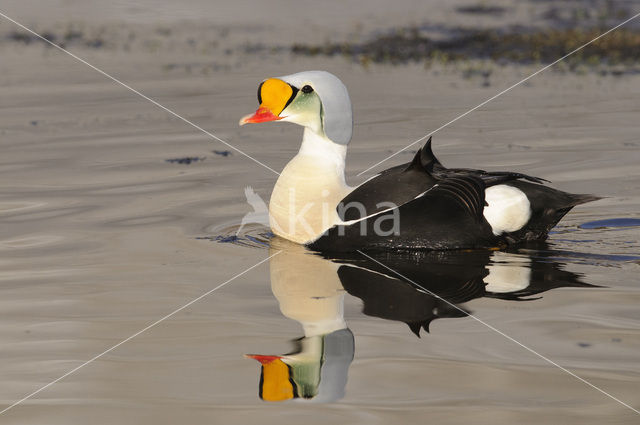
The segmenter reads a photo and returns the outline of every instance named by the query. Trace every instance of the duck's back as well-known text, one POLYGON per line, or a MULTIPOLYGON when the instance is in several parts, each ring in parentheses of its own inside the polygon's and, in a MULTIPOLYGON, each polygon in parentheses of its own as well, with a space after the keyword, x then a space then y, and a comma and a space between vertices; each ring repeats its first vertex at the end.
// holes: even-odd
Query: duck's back
POLYGON ((308 246, 319 251, 337 251, 389 249, 423 249, 436 250, 503 247, 525 241, 546 239, 548 233, 569 210, 579 204, 599 199, 595 196, 571 194, 545 186, 542 179, 514 172, 489 172, 482 170, 445 168, 433 155, 430 139, 416 154, 412 162, 388 169, 359 186, 342 200, 337 213, 344 222, 333 227, 308 246))

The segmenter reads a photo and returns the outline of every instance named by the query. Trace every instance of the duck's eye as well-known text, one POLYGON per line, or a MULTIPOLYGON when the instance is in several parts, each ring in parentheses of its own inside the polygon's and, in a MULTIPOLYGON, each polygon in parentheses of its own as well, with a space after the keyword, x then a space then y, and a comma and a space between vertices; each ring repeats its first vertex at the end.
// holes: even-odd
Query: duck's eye
POLYGON ((313 92, 314 90, 310 85, 306 85, 300 90, 304 93, 307 94, 313 92))

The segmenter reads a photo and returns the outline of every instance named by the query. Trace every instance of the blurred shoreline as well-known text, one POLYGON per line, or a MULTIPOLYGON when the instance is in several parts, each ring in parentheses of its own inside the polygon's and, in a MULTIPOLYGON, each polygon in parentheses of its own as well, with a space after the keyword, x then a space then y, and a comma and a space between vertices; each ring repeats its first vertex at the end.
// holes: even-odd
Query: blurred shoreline
MULTIPOLYGON (((365 17, 354 17, 335 23, 341 30, 331 31, 326 28, 309 32, 301 22, 293 22, 286 32, 280 25, 282 7, 275 5, 270 15, 265 15, 263 24, 225 24, 192 18, 185 20, 178 17, 172 22, 152 23, 151 18, 134 24, 124 8, 119 21, 114 18, 93 22, 96 18, 60 20, 28 19, 21 20, 48 40, 68 49, 130 54, 168 55, 178 52, 190 60, 166 61, 160 65, 165 72, 184 70, 188 72, 227 72, 261 60, 292 60, 296 57, 338 57, 366 68, 376 64, 396 66, 412 63, 423 64, 427 70, 433 65, 448 66, 455 72, 460 71, 467 76, 489 72, 497 66, 543 64, 553 61, 637 13, 629 1, 558 2, 528 1, 528 15, 523 13, 523 2, 496 0, 495 4, 485 1, 473 3, 456 1, 434 9, 447 17, 440 22, 436 16, 426 19, 415 16, 408 23, 390 19, 390 24, 372 27, 365 17)), ((640 73, 640 19, 629 23, 558 64, 554 71, 581 74, 589 72, 615 76, 640 73)), ((0 49, 32 49, 37 47, 52 48, 41 39, 5 21, 0 28, 0 49)), ((317 17, 318 26, 324 23, 321 15, 317 17)), ((159 7, 167 4, 158 1, 159 7)))

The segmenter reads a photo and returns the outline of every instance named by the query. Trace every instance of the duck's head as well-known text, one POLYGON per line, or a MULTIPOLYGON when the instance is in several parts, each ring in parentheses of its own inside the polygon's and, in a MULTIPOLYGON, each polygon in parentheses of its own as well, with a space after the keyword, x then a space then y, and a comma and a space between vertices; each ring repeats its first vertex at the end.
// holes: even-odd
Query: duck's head
POLYGON ((340 145, 347 145, 351 139, 353 126, 351 102, 346 87, 335 75, 324 71, 307 71, 286 76, 266 79, 260 85, 258 89, 258 101, 260 105, 255 113, 244 117, 240 121, 240 125, 273 121, 283 121, 296 123, 340 145))

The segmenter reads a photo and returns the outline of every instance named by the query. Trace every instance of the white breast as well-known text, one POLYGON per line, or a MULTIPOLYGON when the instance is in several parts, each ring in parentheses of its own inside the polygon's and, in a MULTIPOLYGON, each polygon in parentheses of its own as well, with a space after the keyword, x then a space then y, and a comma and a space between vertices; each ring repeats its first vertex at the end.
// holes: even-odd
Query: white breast
POLYGON ((527 223, 531 216, 530 202, 524 192, 519 189, 512 186, 504 185, 496 185, 486 189, 485 194, 485 199, 488 205, 484 208, 483 213, 485 218, 491 226, 493 234, 497 236, 505 232, 513 232, 519 230, 527 223))
POLYGON ((315 240, 325 231, 340 221, 336 210, 337 204, 353 189, 346 185, 344 177, 344 159, 346 152, 346 146, 337 145, 324 137, 317 135, 308 129, 305 129, 302 145, 298 154, 286 165, 275 185, 270 199, 269 210, 271 229, 275 234, 295 242, 303 244, 315 240))
POLYGON ((307 243, 314 240, 326 230, 335 224, 340 220, 335 210, 338 204, 350 191, 333 167, 320 162, 317 157, 297 155, 284 169, 274 187, 269 204, 270 223, 273 233, 297 243, 307 243))

